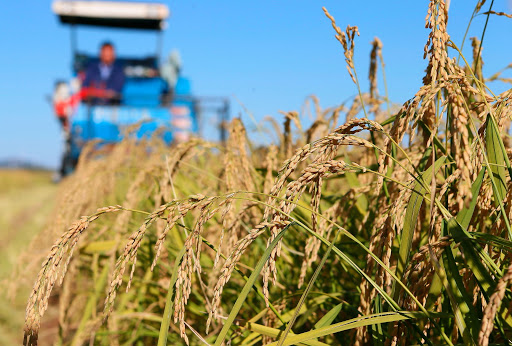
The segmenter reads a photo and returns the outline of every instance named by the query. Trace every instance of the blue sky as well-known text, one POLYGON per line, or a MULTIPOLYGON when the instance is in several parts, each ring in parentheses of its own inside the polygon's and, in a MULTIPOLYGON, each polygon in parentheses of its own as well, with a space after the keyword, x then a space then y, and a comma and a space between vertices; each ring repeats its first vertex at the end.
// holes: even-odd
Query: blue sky
MULTIPOLYGON (((232 98, 232 116, 241 116, 250 129, 254 123, 240 104, 244 105, 258 121, 269 115, 282 122, 279 110, 299 110, 308 94, 316 94, 324 107, 337 105, 357 92, 346 71, 342 49, 336 40, 330 22, 323 13, 322 6, 326 6, 341 28, 358 24, 361 35, 356 40, 355 61, 363 90, 369 86, 366 78, 369 61, 370 41, 376 36, 382 40, 390 98, 398 104, 413 96, 420 85, 426 64, 422 57, 428 31, 423 27, 428 4, 427 0, 393 1, 361 1, 353 0, 337 1, 291 0, 231 1, 183 0, 167 2, 172 13, 164 37, 164 55, 176 47, 180 51, 183 62, 183 72, 191 80, 194 94, 205 96, 228 96, 232 98)), ((61 146, 59 128, 46 97, 51 94, 55 79, 70 78, 71 52, 68 28, 60 24, 51 11, 51 1, 6 1, 0 7, 0 35, 3 48, 0 57, 0 158, 18 157, 55 167, 59 161, 61 146)), ((79 49, 95 53, 100 42, 108 38, 116 43, 118 54, 145 54, 153 51, 157 41, 153 35, 81 28, 78 32, 79 49)), ((512 19, 492 16, 489 23, 484 45, 484 74, 488 75, 510 63, 512 55, 512 19)), ((448 30, 453 39, 459 46, 476 1, 451 0, 448 30)), ((468 36, 480 36, 486 16, 480 16, 474 20, 468 36)), ((507 0, 497 0, 493 10, 509 12, 511 7, 507 0)), ((495 85, 495 91, 503 91, 507 86, 495 85)), ((465 52, 470 57, 470 44, 466 44, 465 52)))

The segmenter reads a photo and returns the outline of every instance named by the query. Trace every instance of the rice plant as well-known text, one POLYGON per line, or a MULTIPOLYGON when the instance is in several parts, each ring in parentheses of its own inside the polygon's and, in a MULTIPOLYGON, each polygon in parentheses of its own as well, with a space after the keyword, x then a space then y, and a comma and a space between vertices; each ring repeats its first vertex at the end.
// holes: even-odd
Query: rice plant
MULTIPOLYGON (((333 27, 358 95, 351 102, 323 110, 314 96, 306 101, 316 111, 316 120, 306 129, 296 111, 284 112, 283 126, 270 120, 280 143, 257 148, 248 140, 245 127, 237 118, 229 124, 229 139, 225 146, 196 139, 167 149, 158 139, 140 143, 128 139, 108 153, 91 151, 82 156, 76 174, 64 182, 53 221, 44 236, 34 240, 40 244, 61 232, 43 263, 27 305, 24 344, 37 345, 41 320, 52 295, 59 297, 59 344, 234 344, 238 345, 415 344, 510 344, 512 336, 511 293, 512 207, 510 151, 508 140, 512 91, 494 95, 482 75, 482 43, 474 37, 472 60, 465 57, 446 31, 447 11, 445 0, 430 0, 425 26, 431 31, 424 51, 427 65, 422 87, 398 108, 377 90, 377 76, 383 65, 383 45, 377 38, 372 44, 368 92, 360 89, 357 65, 353 60, 358 27, 340 28, 326 9, 325 14, 333 27)), ((473 16, 482 12, 485 1, 477 1, 473 16)), ((486 17, 505 14, 493 12, 491 3, 486 17)))

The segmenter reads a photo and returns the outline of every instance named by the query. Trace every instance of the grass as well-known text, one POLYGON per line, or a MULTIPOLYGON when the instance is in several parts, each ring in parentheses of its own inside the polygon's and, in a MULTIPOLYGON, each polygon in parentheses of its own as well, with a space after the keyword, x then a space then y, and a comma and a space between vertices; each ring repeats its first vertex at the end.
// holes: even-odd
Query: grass
MULTIPOLYGON (((273 123, 279 145, 253 147, 239 118, 229 124, 229 138, 225 146, 196 139, 168 148, 156 138, 143 142, 126 139, 108 153, 91 150, 83 154, 76 173, 60 186, 50 227, 32 242, 27 251, 41 245, 50 249, 46 257, 31 256, 30 263, 42 263, 27 305, 24 344, 38 344, 47 308, 58 302, 59 324, 57 344, 188 344, 285 345, 366 344, 385 345, 408 344, 511 344, 512 320, 509 309, 512 303, 511 224, 512 208, 510 150, 508 143, 512 90, 494 96, 482 73, 481 43, 473 38, 473 60, 462 56, 446 31, 447 11, 443 0, 431 0, 426 25, 430 32, 425 49, 427 67, 423 86, 402 105, 393 105, 377 91, 377 74, 382 63, 382 44, 377 40, 372 43, 369 92, 360 89, 357 63, 353 59, 358 27, 341 30, 325 8, 327 20, 331 22, 359 95, 348 104, 323 110, 313 96, 316 120, 309 129, 302 125, 300 112, 284 112, 283 126, 273 123)), ((474 16, 482 11, 483 2, 476 2, 474 16)))

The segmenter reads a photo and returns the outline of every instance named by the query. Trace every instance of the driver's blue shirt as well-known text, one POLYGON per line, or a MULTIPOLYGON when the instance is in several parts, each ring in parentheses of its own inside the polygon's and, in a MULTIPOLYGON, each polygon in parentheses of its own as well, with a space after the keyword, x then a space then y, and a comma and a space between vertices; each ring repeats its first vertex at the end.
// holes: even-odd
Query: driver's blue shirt
POLYGON ((85 78, 83 85, 85 87, 91 87, 108 90, 112 90, 120 94, 122 90, 125 81, 125 77, 123 69, 119 64, 114 63, 110 66, 95 62, 89 65, 86 71, 85 78))

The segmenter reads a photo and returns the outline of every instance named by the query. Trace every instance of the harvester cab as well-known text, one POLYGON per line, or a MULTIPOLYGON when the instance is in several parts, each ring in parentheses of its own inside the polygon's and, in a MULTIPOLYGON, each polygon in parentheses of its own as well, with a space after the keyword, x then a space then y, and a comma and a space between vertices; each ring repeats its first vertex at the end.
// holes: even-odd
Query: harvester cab
POLYGON ((156 54, 148 56, 120 56, 114 61, 122 68, 124 81, 121 92, 108 102, 96 102, 103 97, 100 90, 82 87, 88 67, 100 63, 99 56, 82 52, 77 49, 76 31, 79 26, 91 26, 151 31, 161 37, 170 11, 165 4, 141 2, 57 0, 52 3, 53 12, 59 17, 61 23, 69 25, 71 29, 71 45, 73 53, 72 82, 58 81, 55 85, 53 99, 54 111, 62 125, 66 139, 60 174, 64 176, 72 172, 85 145, 91 141, 99 141, 103 145, 115 144, 122 140, 125 127, 140 123, 135 136, 139 139, 157 134, 168 144, 187 140, 191 135, 201 135, 201 121, 204 115, 214 116, 218 126, 220 141, 225 139, 225 124, 229 117, 229 102, 227 98, 217 97, 202 98, 194 96, 191 91, 190 81, 181 75, 181 62, 178 52, 171 53, 164 63, 160 64, 161 38, 157 40, 156 54))

